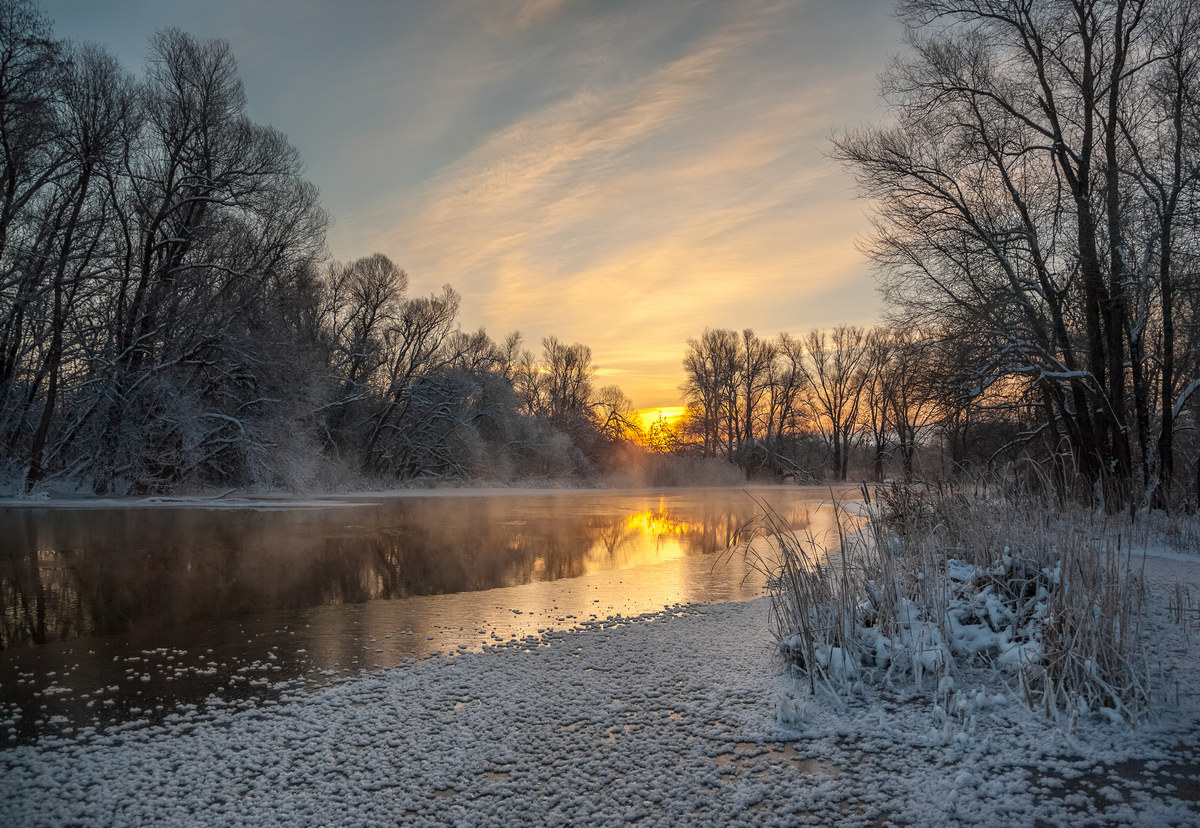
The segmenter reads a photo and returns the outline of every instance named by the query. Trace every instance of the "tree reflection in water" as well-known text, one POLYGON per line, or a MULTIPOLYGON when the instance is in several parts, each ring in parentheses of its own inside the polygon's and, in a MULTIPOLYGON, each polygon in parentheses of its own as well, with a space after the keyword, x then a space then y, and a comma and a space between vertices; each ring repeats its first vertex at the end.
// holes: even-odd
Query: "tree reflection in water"
MULTIPOLYGON (((181 508, 127 509, 0 509, 0 645, 9 649, 92 635, 126 633, 258 615, 270 611, 479 590, 574 577, 605 570, 630 569, 675 558, 721 552, 758 507, 741 491, 682 491, 667 493, 569 493, 529 495, 400 497, 328 508, 254 510, 181 508)), ((787 490, 767 491, 766 499, 799 528, 809 520, 805 503, 787 490)))

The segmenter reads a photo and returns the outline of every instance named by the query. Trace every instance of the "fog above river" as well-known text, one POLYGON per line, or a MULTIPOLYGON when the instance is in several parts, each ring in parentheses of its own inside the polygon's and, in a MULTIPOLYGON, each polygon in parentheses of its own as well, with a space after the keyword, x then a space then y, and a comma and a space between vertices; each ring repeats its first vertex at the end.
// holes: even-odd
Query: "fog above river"
MULTIPOLYGON (((739 529, 760 510, 748 490, 801 530, 815 517, 818 533, 829 529, 809 490, 762 488, 625 492, 399 497, 343 501, 329 508, 211 509, 188 508, 66 510, 30 508, 0 510, 0 594, 5 608, 0 643, 5 649, 93 635, 134 634, 221 618, 243 618, 273 611, 482 590, 577 577, 602 571, 630 569, 725 550, 739 529)), ((685 595, 684 600, 705 600, 703 595, 685 595)))
POLYGON ((787 487, 476 494, 462 492, 380 497, 345 498, 293 508, 285 501, 221 509, 160 505, 154 508, 9 508, 0 510, 0 593, 3 603, 0 685, 20 738, 37 738, 54 720, 64 727, 110 724, 219 696, 237 703, 285 680, 322 681, 444 652, 479 649, 489 644, 577 626, 588 621, 653 612, 678 604, 746 600, 762 593, 763 579, 739 554, 724 554, 740 529, 766 505, 800 532, 809 531, 837 546, 828 490, 787 487))

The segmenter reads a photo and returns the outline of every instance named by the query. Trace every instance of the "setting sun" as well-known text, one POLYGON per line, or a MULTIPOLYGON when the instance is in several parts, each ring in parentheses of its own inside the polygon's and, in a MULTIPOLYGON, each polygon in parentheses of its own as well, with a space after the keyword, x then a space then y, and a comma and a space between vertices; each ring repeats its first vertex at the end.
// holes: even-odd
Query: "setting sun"
POLYGON ((687 409, 682 406, 666 406, 653 408, 642 409, 637 412, 640 429, 640 441, 643 446, 656 452, 670 451, 675 444, 678 428, 687 409))
POLYGON ((639 423, 643 432, 648 432, 653 424, 661 419, 668 426, 675 426, 686 412, 686 408, 682 406, 665 406, 638 410, 639 423))

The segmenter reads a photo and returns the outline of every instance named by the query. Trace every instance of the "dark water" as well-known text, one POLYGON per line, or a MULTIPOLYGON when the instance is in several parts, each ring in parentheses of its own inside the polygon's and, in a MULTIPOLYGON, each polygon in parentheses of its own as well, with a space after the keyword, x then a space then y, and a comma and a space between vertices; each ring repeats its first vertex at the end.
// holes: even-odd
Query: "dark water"
POLYGON ((491 643, 563 630, 597 619, 654 612, 679 603, 744 600, 761 594, 762 580, 740 555, 725 553, 739 528, 758 513, 760 499, 797 528, 827 533, 833 525, 828 490, 788 488, 474 494, 349 498, 299 505, 285 501, 181 507, 0 508, 0 746, 192 713, 197 709, 261 705, 282 691, 442 653, 479 649, 491 643))

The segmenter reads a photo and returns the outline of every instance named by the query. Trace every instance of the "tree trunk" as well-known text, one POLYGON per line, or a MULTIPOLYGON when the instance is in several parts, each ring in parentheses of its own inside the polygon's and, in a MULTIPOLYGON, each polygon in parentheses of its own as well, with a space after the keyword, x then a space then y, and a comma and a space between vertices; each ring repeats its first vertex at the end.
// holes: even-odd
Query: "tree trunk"
POLYGON ((79 191, 63 236, 62 247, 54 276, 53 295, 52 335, 47 358, 46 370, 48 377, 45 402, 30 449, 29 471, 25 485, 29 491, 44 476, 44 450, 56 405, 60 369, 63 353, 63 335, 67 320, 63 299, 64 285, 69 257, 72 250, 75 232, 82 209, 87 196, 92 170, 88 164, 82 171, 79 184, 79 191))
POLYGON ((1173 218, 1170 210, 1163 217, 1160 269, 1162 332, 1161 396, 1161 422, 1158 449, 1159 472, 1160 484, 1156 491, 1154 505, 1159 508, 1169 508, 1172 484, 1175 471, 1175 463, 1173 439, 1174 425, 1175 351, 1174 299, 1174 285, 1171 254, 1173 218))

